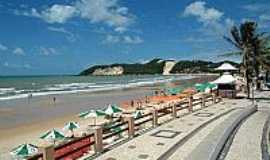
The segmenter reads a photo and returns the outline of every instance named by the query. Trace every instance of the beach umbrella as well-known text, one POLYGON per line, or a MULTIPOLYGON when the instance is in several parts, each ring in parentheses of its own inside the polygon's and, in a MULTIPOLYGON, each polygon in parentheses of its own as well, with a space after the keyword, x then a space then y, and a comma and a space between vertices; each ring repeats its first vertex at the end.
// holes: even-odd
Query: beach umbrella
POLYGON ((179 87, 174 87, 176 88, 171 88, 167 89, 167 92, 172 95, 176 95, 182 91, 183 89, 179 87))
POLYGON ((133 113, 133 117, 136 119, 142 117, 143 115, 144 114, 140 111, 135 111, 137 112, 133 113))
POLYGON ((34 145, 30 144, 22 144, 17 147, 11 150, 10 154, 13 156, 18 157, 22 157, 22 158, 36 154, 38 151, 38 147, 34 145))
POLYGON ((77 115, 81 118, 84 118, 85 116, 85 115, 89 114, 90 111, 84 111, 78 114, 80 115, 77 115))
POLYGON ((66 123, 63 129, 64 130, 68 130, 72 132, 72 136, 74 136, 74 131, 73 133, 74 130, 79 128, 79 126, 77 122, 71 122, 73 121, 66 123))
POLYGON ((112 116, 113 114, 117 113, 121 113, 122 111, 122 109, 116 105, 112 104, 114 105, 109 105, 105 110, 104 112, 108 115, 112 116))
POLYGON ((207 87, 207 84, 203 83, 199 84, 195 84, 195 86, 196 90, 200 92, 204 92, 207 87))
POLYGON ((96 125, 96 118, 102 116, 106 116, 106 113, 104 111, 98 110, 91 110, 86 113, 88 114, 85 114, 81 117, 84 118, 86 119, 87 118, 94 118, 94 125, 96 125))
POLYGON ((64 134, 59 131, 55 129, 54 129, 47 131, 47 132, 40 136, 40 138, 48 141, 53 141, 55 144, 55 141, 64 139, 65 138, 64 134))
POLYGON ((208 83, 208 86, 207 87, 211 89, 213 89, 217 87, 217 85, 213 83, 208 83))

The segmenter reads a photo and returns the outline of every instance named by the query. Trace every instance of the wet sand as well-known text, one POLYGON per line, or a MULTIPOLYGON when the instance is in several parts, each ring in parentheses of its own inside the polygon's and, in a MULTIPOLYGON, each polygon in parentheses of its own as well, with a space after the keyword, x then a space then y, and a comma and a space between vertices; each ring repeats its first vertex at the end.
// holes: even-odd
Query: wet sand
MULTIPOLYGON (((39 143, 38 138, 41 133, 53 128, 62 128, 65 123, 72 120, 74 121, 78 121, 77 113, 92 109, 102 108, 108 104, 115 103, 117 104, 124 101, 141 98, 147 95, 152 95, 154 90, 160 87, 160 83, 155 85, 147 86, 127 89, 108 91, 104 92, 88 93, 57 95, 56 98, 56 102, 53 102, 53 96, 34 97, 29 101, 26 99, 20 99, 0 102, 0 159, 8 159, 8 153, 10 149, 21 143, 32 143, 36 144, 39 143)), ((199 82, 215 78, 211 77, 202 77, 189 80, 185 80, 172 83, 175 84, 179 84, 199 82)))

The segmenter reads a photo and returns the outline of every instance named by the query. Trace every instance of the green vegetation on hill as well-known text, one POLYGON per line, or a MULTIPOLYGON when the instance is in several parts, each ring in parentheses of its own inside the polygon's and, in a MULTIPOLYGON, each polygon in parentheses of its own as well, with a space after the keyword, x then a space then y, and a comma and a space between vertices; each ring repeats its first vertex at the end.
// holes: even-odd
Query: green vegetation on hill
POLYGON ((162 74, 164 65, 165 65, 165 62, 160 59, 154 59, 149 62, 144 64, 137 63, 133 64, 120 64, 102 65, 97 65, 89 68, 81 72, 80 75, 90 75, 97 69, 102 69, 110 67, 118 67, 120 66, 124 68, 124 73, 122 74, 162 74))
POLYGON ((222 64, 226 62, 231 64, 238 68, 239 66, 239 64, 231 61, 213 62, 209 61, 196 60, 192 61, 184 60, 176 63, 174 67, 172 68, 171 73, 214 73, 217 71, 213 70, 222 64))
MULTIPOLYGON (((90 75, 97 69, 103 69, 111 67, 119 67, 119 66, 123 67, 125 76, 126 75, 131 74, 161 74, 163 73, 163 69, 165 65, 166 60, 158 59, 154 59, 149 62, 144 64, 137 63, 133 64, 119 64, 103 65, 99 65, 93 66, 81 72, 80 75, 90 75)), ((220 65, 225 62, 231 63, 233 65, 239 68, 239 64, 235 63, 236 62, 226 61, 218 62, 216 63, 208 61, 200 61, 202 60, 195 61, 183 60, 178 62, 177 62, 171 71, 171 73, 211 73, 215 72, 214 69, 220 65)))

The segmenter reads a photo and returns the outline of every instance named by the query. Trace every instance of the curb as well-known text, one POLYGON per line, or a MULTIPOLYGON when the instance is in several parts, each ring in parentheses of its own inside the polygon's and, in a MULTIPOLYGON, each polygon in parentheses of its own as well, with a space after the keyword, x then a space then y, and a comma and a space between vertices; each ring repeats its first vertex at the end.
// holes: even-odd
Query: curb
POLYGON ((257 111, 257 105, 254 105, 244 111, 238 116, 228 128, 226 128, 220 139, 219 139, 215 148, 211 153, 209 156, 209 160, 217 160, 222 152, 226 143, 228 140, 230 136, 236 128, 240 125, 241 125, 241 122, 257 111))

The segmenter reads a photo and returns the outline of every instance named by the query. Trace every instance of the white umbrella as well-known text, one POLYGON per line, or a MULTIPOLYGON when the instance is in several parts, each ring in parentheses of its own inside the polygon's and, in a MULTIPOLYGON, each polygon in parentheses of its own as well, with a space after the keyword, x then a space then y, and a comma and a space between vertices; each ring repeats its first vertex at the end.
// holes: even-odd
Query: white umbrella
POLYGON ((52 140, 54 144, 55 142, 55 141, 59 140, 63 140, 65 137, 63 133, 55 129, 51 129, 53 130, 48 131, 42 135, 41 134, 40 138, 51 142, 52 140))
POLYGON ((87 119, 85 118, 94 118, 94 125, 96 125, 96 118, 102 116, 106 116, 106 113, 104 111, 98 110, 91 110, 87 112, 88 113, 82 114, 84 115, 80 117, 87 119))
POLYGON ((106 114, 111 116, 116 113, 121 113, 122 111, 123 110, 119 107, 115 105, 109 105, 105 110, 105 112, 106 114))
POLYGON ((72 136, 74 136, 74 130, 79 128, 79 126, 77 122, 71 122, 73 121, 69 122, 66 124, 65 125, 63 129, 64 130, 68 130, 72 132, 72 136))

